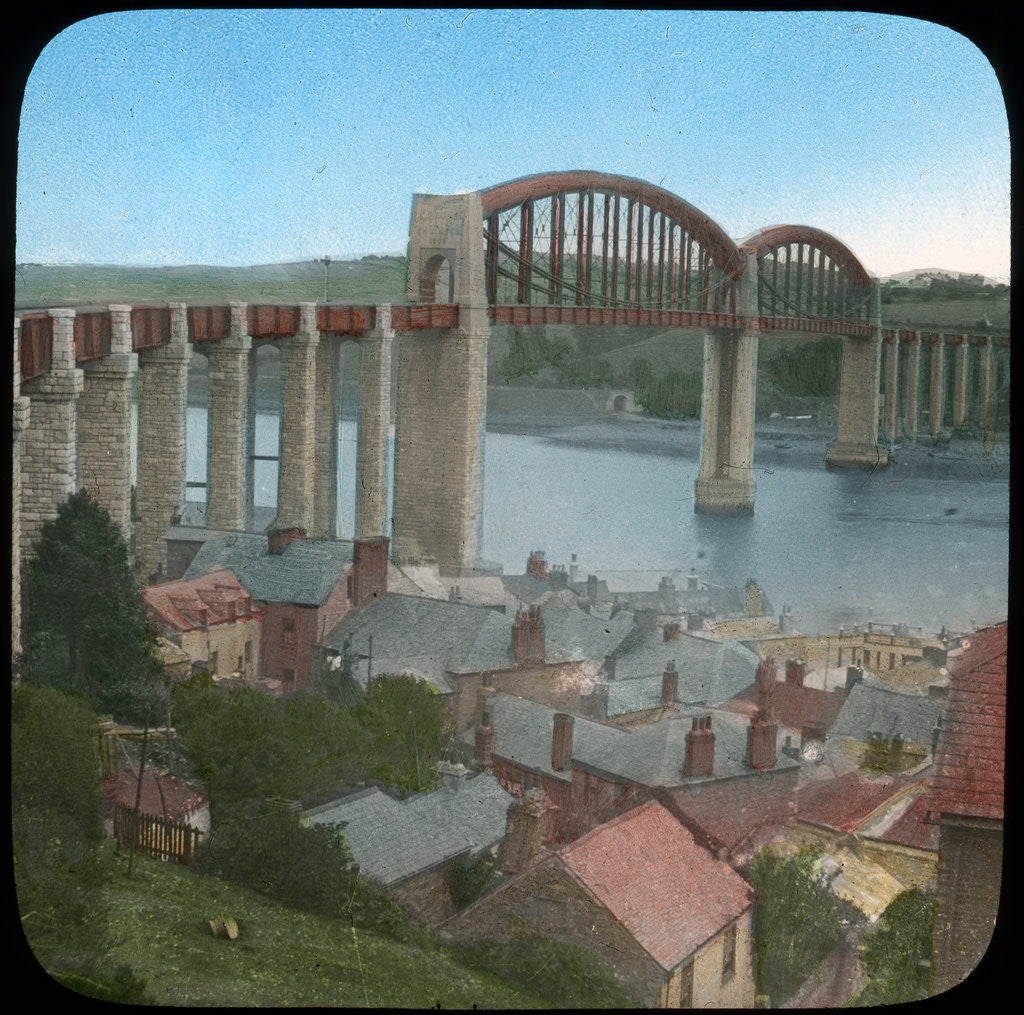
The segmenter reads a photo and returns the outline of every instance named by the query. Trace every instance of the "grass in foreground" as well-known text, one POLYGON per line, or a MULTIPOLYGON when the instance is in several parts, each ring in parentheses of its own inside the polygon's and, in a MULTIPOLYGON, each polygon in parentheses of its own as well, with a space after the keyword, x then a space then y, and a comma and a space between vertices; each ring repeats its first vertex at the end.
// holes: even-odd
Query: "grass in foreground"
MULTIPOLYGON (((116 965, 127 965, 144 983, 148 1003, 187 1006, 307 1006, 487 1008, 548 1008, 544 998, 518 990, 505 981, 482 970, 470 970, 459 964, 444 945, 415 948, 352 926, 342 919, 308 913, 177 865, 137 856, 129 878, 127 856, 110 853, 101 861, 102 877, 94 885, 76 883, 84 903, 108 910, 109 949, 101 957, 116 965), (221 915, 235 919, 240 929, 237 941, 213 937, 207 921, 221 915)), ((43 966, 55 967, 62 956, 40 955, 43 966)), ((87 961, 90 956, 82 951, 75 962, 87 961)))

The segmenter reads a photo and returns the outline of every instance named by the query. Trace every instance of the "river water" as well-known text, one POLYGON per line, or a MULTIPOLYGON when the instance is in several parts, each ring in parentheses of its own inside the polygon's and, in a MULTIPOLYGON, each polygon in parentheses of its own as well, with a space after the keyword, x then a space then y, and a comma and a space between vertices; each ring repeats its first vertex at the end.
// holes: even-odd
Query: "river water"
MULTIPOLYGON (((485 446, 483 556, 511 573, 523 573, 530 550, 543 549, 550 564, 567 564, 575 553, 580 574, 635 570, 673 576, 680 587, 693 568, 707 583, 740 587, 751 577, 759 583, 775 614, 788 605, 796 628, 810 634, 864 622, 904 623, 936 633, 942 625, 960 631, 1006 616, 1009 542, 1009 489, 1007 469, 953 464, 946 471, 916 467, 912 461, 874 473, 826 469, 804 439, 787 462, 788 442, 755 449, 757 492, 753 516, 715 517, 693 512, 693 492, 698 465, 693 427, 679 429, 680 445, 667 454, 663 443, 621 441, 622 425, 613 421, 531 435, 488 431, 485 446)), ((354 514, 356 422, 341 424, 340 536, 351 538, 354 514)), ((195 406, 188 408, 188 481, 206 481, 206 410, 195 406)), ((256 505, 272 508, 276 502, 277 462, 256 462, 256 505)), ((257 414, 257 454, 277 453, 278 416, 257 414)), ((665 424, 637 422, 632 432, 665 437, 665 424)), ((205 490, 192 486, 189 500, 205 501, 205 490)))

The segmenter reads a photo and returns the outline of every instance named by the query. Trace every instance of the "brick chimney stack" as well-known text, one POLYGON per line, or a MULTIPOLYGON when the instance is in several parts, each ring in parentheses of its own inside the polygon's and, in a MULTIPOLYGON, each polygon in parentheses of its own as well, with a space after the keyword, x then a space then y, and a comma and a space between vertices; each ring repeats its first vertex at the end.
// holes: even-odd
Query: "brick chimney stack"
POLYGON ((508 873, 520 872, 532 866, 539 858, 542 850, 544 811, 542 790, 535 788, 529 790, 510 805, 507 812, 505 837, 503 845, 503 869, 508 873))
POLYGON ((295 541, 306 539, 306 531, 300 527, 272 529, 267 535, 268 545, 268 553, 275 554, 281 553, 286 546, 295 541))
POLYGON ((552 769, 557 772, 563 772, 568 768, 572 757, 574 718, 570 713, 556 713, 553 718, 552 745, 552 769))
POLYGON ((755 715, 751 717, 751 722, 748 732, 748 756, 751 767, 758 771, 766 771, 774 768, 777 762, 777 744, 778 724, 767 709, 758 709, 755 715))
POLYGON ((512 632, 512 654, 515 665, 520 668, 529 665, 541 665, 545 663, 544 629, 540 606, 532 606, 527 610, 517 611, 512 632))
POLYGON ((537 579, 544 580, 549 577, 548 565, 545 559, 544 551, 533 551, 528 560, 526 574, 537 579))
POLYGON ((693 717, 691 730, 686 737, 686 761, 683 773, 685 777, 711 776, 714 767, 715 739, 710 716, 702 718, 693 717))
POLYGON ((681 631, 681 624, 677 621, 673 621, 673 622, 663 625, 663 641, 677 640, 679 638, 681 631))
POLYGON ((663 673, 662 690, 662 707, 668 709, 672 709, 676 708, 678 700, 678 674, 676 670, 676 665, 674 660, 669 660, 663 673))
POLYGON ((776 663, 774 658, 768 658, 762 659, 757 668, 756 675, 760 695, 766 696, 770 694, 776 681, 776 663))
POLYGON ((369 600, 387 592, 387 572, 389 556, 389 540, 385 537, 376 537, 371 539, 355 540, 353 544, 353 559, 348 578, 348 597, 352 606, 356 607, 369 600))
POLYGON ((786 684, 799 687, 803 687, 806 667, 803 661, 789 659, 786 664, 786 675, 785 680, 786 684))
POLYGON ((475 732, 476 752, 478 761, 483 771, 489 773, 493 771, 493 761, 496 748, 496 729, 491 725, 489 713, 485 711, 475 732))

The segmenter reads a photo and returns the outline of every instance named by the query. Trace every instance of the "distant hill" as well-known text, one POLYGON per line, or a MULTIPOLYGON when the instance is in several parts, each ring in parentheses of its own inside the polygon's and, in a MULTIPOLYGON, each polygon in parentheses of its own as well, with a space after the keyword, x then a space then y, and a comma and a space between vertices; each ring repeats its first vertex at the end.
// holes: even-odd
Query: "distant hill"
MULTIPOLYGON (((941 268, 925 268, 923 269, 914 269, 884 276, 881 281, 891 281, 901 283, 908 283, 920 277, 939 277, 946 276, 955 279, 965 279, 978 277, 975 273, 962 272, 941 268)), ((1009 284, 1009 278, 983 276, 984 284, 989 285, 1009 284)))

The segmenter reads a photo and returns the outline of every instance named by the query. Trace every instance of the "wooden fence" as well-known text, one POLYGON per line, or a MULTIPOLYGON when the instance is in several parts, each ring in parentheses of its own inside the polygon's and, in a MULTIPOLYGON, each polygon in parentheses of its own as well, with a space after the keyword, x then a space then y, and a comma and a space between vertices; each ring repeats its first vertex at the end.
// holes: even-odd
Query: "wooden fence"
POLYGON ((114 818, 114 836, 119 848, 132 849, 162 859, 176 859, 179 863, 188 864, 198 857, 201 832, 197 829, 182 822, 172 822, 157 816, 140 813, 122 804, 116 804, 114 818))

